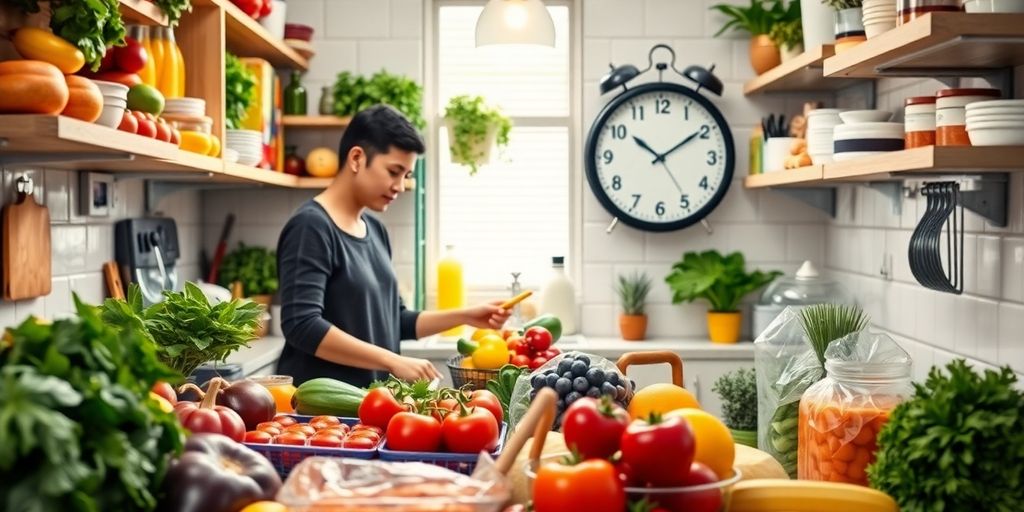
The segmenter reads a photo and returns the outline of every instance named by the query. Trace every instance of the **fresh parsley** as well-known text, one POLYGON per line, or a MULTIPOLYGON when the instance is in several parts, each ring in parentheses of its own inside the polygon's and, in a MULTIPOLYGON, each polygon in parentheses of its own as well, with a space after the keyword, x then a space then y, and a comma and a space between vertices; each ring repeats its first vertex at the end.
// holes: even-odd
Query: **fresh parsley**
MULTIPOLYGON (((68 41, 82 51, 86 61, 94 72, 98 69, 107 48, 113 46, 123 46, 126 33, 122 19, 118 0, 50 0, 49 7, 51 16, 50 27, 53 33, 68 41)), ((14 0, 18 8, 27 13, 35 13, 40 12, 39 0, 14 0)))

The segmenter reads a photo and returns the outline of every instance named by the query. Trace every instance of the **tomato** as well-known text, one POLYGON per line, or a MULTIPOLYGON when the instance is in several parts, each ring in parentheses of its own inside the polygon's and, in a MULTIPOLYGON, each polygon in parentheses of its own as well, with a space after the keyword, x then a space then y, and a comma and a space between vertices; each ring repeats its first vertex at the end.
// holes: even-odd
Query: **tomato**
MULTIPOLYGON (((673 512, 718 512, 722 506, 722 492, 718 489, 709 489, 704 491, 681 493, 654 493, 649 495, 649 499, 657 505, 673 512)), ((694 462, 691 466, 688 477, 682 484, 687 487, 718 482, 715 472, 702 463, 694 462)))
POLYGON ((387 428, 393 416, 399 413, 407 410, 406 406, 398 401, 394 396, 391 390, 383 387, 379 387, 369 391, 361 403, 358 409, 358 415, 361 423, 367 424, 381 428, 387 428))
POLYGON ((529 369, 534 370, 542 366, 547 363, 548 359, 543 356, 537 356, 531 360, 529 365, 529 369))
POLYGON ((560 350, 554 347, 552 347, 544 351, 542 355, 549 360, 554 358, 561 354, 560 350))
POLYGON ((526 355, 517 354, 511 357, 510 364, 521 367, 529 367, 531 362, 531 358, 526 355))
POLYGON ((316 416, 310 419, 308 423, 310 426, 317 430, 317 431, 336 426, 341 425, 341 420, 334 416, 329 416, 324 415, 320 416, 316 416))
POLYGON ((347 435, 346 438, 363 438, 371 440, 375 445, 381 441, 381 435, 373 432, 365 431, 359 431, 357 432, 353 432, 347 435))
POLYGON ((298 422, 295 418, 289 415, 285 414, 277 414, 271 421, 278 423, 281 428, 286 427, 297 424, 298 422))
POLYGON ((273 6, 273 0, 264 0, 259 13, 259 17, 262 18, 267 16, 271 14, 273 6))
POLYGON ((293 432, 285 432, 277 436, 273 440, 274 444, 293 445, 305 445, 307 441, 307 436, 301 432, 291 431, 293 432))
POLYGON ((157 381, 150 390, 168 401, 172 406, 177 403, 177 395, 173 388, 169 383, 162 381, 157 381))
POLYGON ((327 433, 341 437, 347 436, 349 432, 347 425, 337 425, 339 426, 330 427, 320 430, 316 433, 327 433))
POLYGON ((410 412, 400 412, 392 417, 387 429, 387 445, 389 449, 399 451, 436 452, 440 450, 442 433, 441 423, 431 416, 417 414, 410 412))
POLYGON ((176 128, 172 127, 171 132, 170 143, 180 147, 181 135, 181 131, 176 128))
POLYGON ((374 426, 358 423, 351 428, 352 432, 353 431, 367 430, 372 431, 380 435, 384 435, 384 429, 374 426))
POLYGON ((309 439, 309 445, 311 446, 328 447, 341 448, 343 443, 342 441, 342 437, 330 433, 322 432, 318 432, 309 439))
POLYGON ((623 486, 619 479, 613 466, 606 460, 591 459, 569 467, 554 461, 545 463, 538 469, 533 486, 533 507, 535 512, 563 512, 573 510, 580 510, 588 512, 622 512, 626 506, 626 498, 623 486))
POLYGON ((662 418, 655 414, 647 420, 639 419, 633 421, 623 433, 620 444, 622 459, 632 467, 637 479, 658 487, 680 486, 687 476, 695 453, 695 444, 692 430, 685 419, 678 417, 662 418))
POLYGON ((234 4, 248 16, 252 18, 257 18, 263 7, 264 0, 231 0, 233 4, 234 4))
POLYGON ((165 142, 170 142, 171 138, 171 127, 166 121, 161 118, 157 118, 156 124, 156 128, 157 132, 155 138, 158 140, 165 142))
POLYGON ((562 430, 567 447, 578 452, 585 459, 595 458, 600 459, 608 458, 618 451, 623 433, 630 423, 628 413, 606 396, 600 400, 588 397, 578 399, 567 408, 562 418, 562 430))
POLYGON ((274 436, 268 432, 259 430, 249 431, 245 433, 244 440, 245 443, 267 444, 271 442, 274 436))
POLYGON ((520 338, 515 339, 507 341, 507 348, 510 353, 515 354, 519 354, 519 352, 524 345, 524 341, 520 338))
MULTIPOLYGON (((102 58, 98 72, 101 72, 114 70, 115 63, 114 59, 115 53, 114 47, 108 47, 105 52, 102 58)), ((84 67, 77 73, 84 76, 86 74, 91 72, 89 67, 84 67)))
POLYGON ((136 133, 138 130, 138 121, 131 111, 125 110, 123 114, 121 122, 117 129, 123 131, 130 133, 136 133))
POLYGON ((543 327, 538 326, 528 328, 524 334, 525 343, 535 351, 540 352, 544 351, 551 347, 553 341, 551 333, 543 327))
POLYGON ((348 437, 343 441, 342 448, 351 449, 373 449, 378 444, 379 440, 375 440, 367 437, 361 437, 357 436, 355 437, 348 437))
POLYGON ((157 133, 156 123, 146 117, 145 113, 137 111, 133 111, 133 114, 136 118, 138 122, 138 128, 136 133, 144 137, 155 138, 157 133))
POLYGON ((436 401, 432 406, 436 410, 431 411, 431 415, 441 423, 447 415, 458 407, 458 401, 453 398, 444 398, 436 401))
POLYGON ((448 451, 455 453, 478 453, 482 451, 491 452, 496 448, 499 440, 499 425, 492 413, 481 407, 474 407, 470 408, 460 408, 447 416, 442 425, 442 433, 445 446, 448 451))
POLYGON ((487 390, 476 390, 471 393, 470 399, 466 404, 467 407, 481 407, 491 412, 499 426, 503 420, 503 410, 500 402, 496 395, 487 390))
POLYGON ((316 433, 316 429, 308 424, 296 424, 284 428, 284 432, 300 432, 307 436, 311 436, 316 433))
POLYGON ((137 73, 143 69, 147 63, 148 57, 146 50, 139 41, 129 36, 124 38, 125 46, 113 47, 113 58, 116 65, 120 70, 129 73, 137 73))

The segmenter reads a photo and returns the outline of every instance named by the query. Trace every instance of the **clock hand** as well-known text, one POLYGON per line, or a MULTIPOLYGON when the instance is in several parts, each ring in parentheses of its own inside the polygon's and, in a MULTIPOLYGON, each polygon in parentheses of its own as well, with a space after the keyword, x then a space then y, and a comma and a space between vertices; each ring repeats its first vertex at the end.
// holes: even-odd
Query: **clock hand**
POLYGON ((681 196, 683 193, 682 189, 671 171, 663 159, 659 162, 663 166, 666 172, 674 184, 681 196))
POLYGON ((667 151, 661 154, 657 155, 655 159, 650 163, 655 164, 659 162, 664 162, 665 158, 671 153, 677 150, 695 138, 700 134, 700 130, 699 130, 688 136, 679 143, 667 151))
MULTIPOLYGON (((659 157, 658 153, 652 148, 642 139, 636 136, 633 136, 633 140, 634 140, 636 144, 656 157, 659 157)), ((655 160, 652 164, 656 162, 655 160)))

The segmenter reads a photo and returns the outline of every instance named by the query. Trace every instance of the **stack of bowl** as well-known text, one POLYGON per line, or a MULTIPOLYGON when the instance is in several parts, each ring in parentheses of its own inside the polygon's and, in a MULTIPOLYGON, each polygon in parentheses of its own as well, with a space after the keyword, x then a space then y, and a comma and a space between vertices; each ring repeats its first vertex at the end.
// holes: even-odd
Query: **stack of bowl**
POLYGON ((253 166, 262 161, 263 146, 261 140, 261 132, 250 130, 227 130, 225 147, 238 152, 238 163, 247 166, 253 166))
POLYGON ((807 137, 808 153, 813 164, 819 165, 833 162, 833 129, 842 122, 839 116, 840 109, 823 108, 810 111, 807 116, 807 137))
POLYGON ((1024 12, 1024 0, 964 0, 963 5, 965 11, 969 13, 1020 13, 1024 12))
POLYGON ((862 5, 863 21, 866 37, 870 39, 896 27, 897 23, 897 4, 896 0, 864 0, 862 5))
POLYGON ((166 99, 163 113, 173 116, 197 116, 201 117, 206 115, 205 108, 205 100, 198 98, 180 97, 182 98, 172 98, 166 99))
POLYGON ((1024 145, 1024 99, 1008 99, 973 102, 966 105, 966 127, 972 146, 983 146, 1024 145))
POLYGON ((120 125, 127 107, 127 96, 129 88, 123 84, 105 81, 92 80, 99 88, 103 96, 103 108, 100 116, 94 123, 112 128, 116 128, 120 125))
POLYGON ((314 31, 313 27, 304 24, 286 23, 284 30, 284 43, 304 57, 308 59, 315 55, 315 52, 311 42, 314 31))
POLYGON ((839 161, 904 149, 904 124, 896 122, 887 122, 892 116, 891 112, 876 110, 856 110, 839 113, 844 124, 836 125, 833 133, 834 143, 834 160, 839 161))

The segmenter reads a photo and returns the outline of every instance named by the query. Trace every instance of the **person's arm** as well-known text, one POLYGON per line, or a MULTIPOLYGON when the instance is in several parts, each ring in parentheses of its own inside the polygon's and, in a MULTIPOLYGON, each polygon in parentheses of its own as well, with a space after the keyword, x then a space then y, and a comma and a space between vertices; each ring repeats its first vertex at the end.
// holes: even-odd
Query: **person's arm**
POLYGON ((496 300, 491 302, 463 309, 426 311, 420 312, 415 324, 417 337, 424 337, 439 333, 461 325, 469 325, 480 328, 500 329, 510 315, 510 311, 499 307, 503 300, 496 300))

